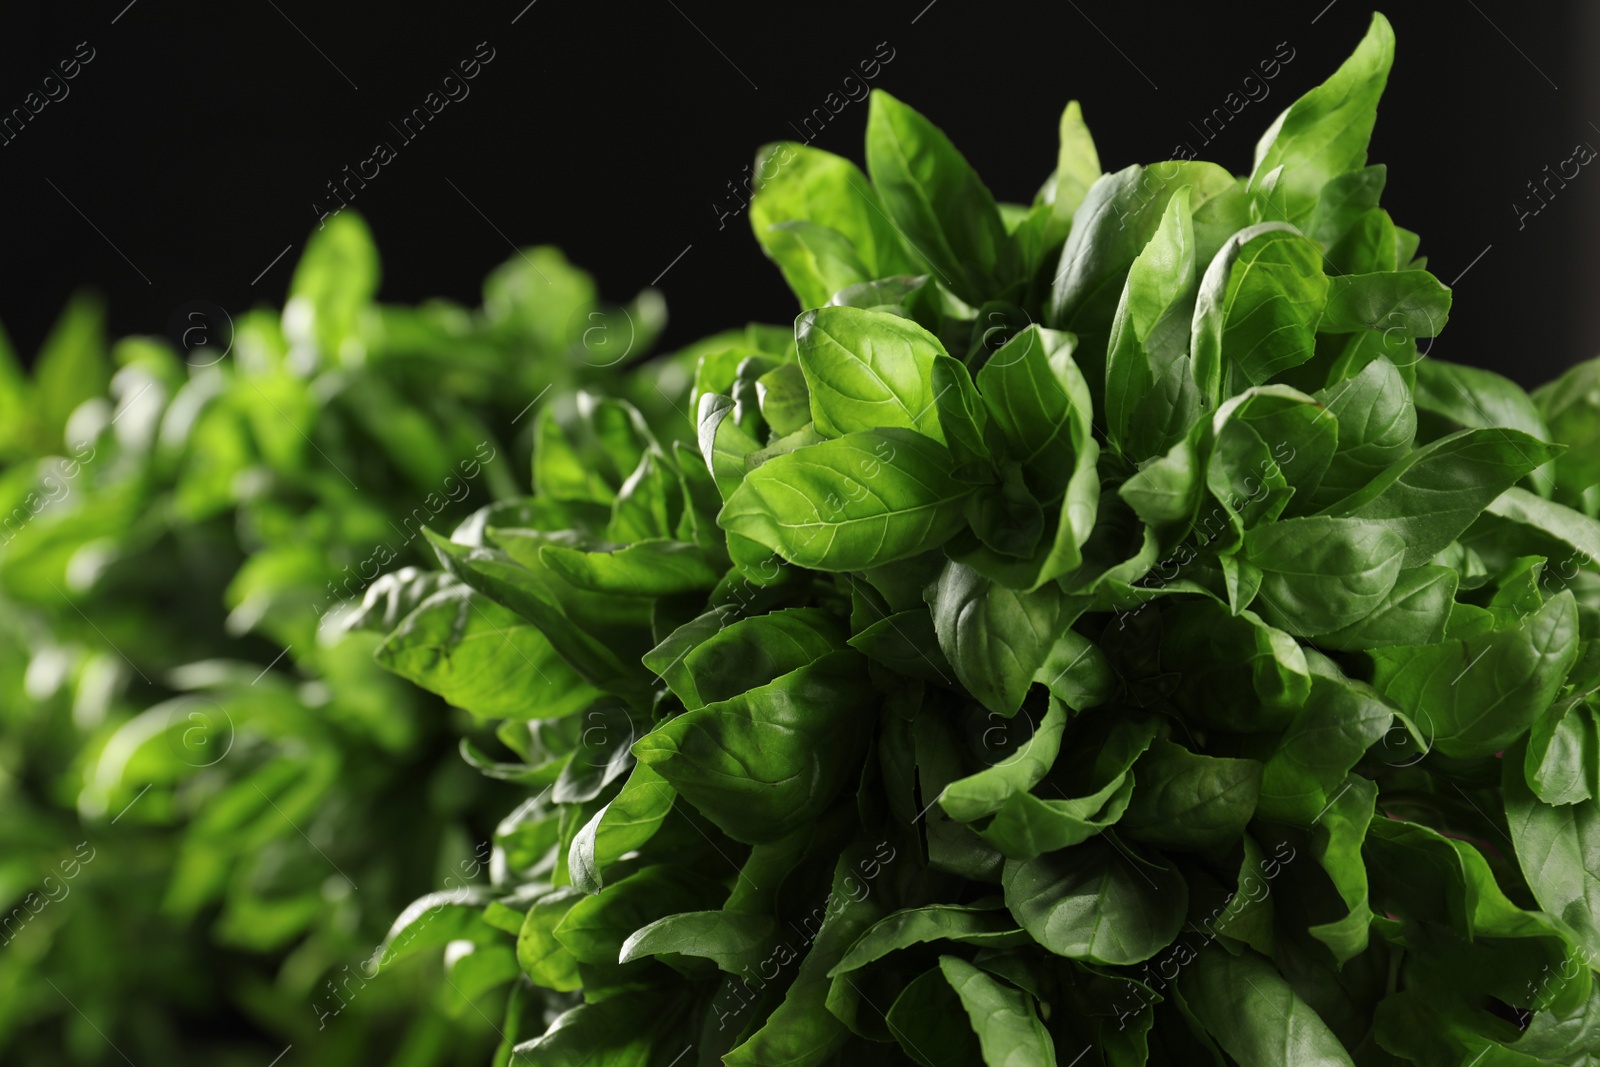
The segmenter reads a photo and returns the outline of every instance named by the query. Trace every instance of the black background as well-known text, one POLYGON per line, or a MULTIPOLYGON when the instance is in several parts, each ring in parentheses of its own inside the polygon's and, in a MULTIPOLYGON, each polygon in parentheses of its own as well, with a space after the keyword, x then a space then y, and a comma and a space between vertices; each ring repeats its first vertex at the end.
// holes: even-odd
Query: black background
MULTIPOLYGON (((1002 199, 1027 202, 1053 165, 1056 120, 1066 99, 1080 99, 1107 169, 1168 158, 1183 140, 1238 173, 1249 169, 1254 141, 1279 110, 1330 73, 1361 37, 1372 9, 1357 0, 1302 3, 933 2, 713 5, 702 0, 579 3, 574 0, 359 6, 292 0, 240 0, 227 6, 162 0, 31 6, 0 15, 0 113, 15 107, 85 40, 96 56, 0 155, 0 218, 4 219, 0 319, 27 360, 72 290, 87 285, 106 295, 114 334, 162 332, 176 308, 200 299, 234 310, 279 301, 332 180, 387 139, 399 152, 352 202, 373 226, 384 261, 383 300, 445 296, 476 304, 481 277, 519 245, 556 243, 621 300, 658 277, 670 309, 669 345, 748 320, 785 321, 796 311, 778 275, 759 253, 743 213, 718 221, 758 144, 785 137, 878 50, 894 55, 874 80, 942 125, 1002 199), (389 129, 482 42, 495 59, 408 145, 389 129), (1191 130, 1283 42, 1295 57, 1209 146, 1191 130)), ((1403 0, 1386 5, 1400 44, 1370 157, 1391 167, 1385 203, 1400 225, 1420 231, 1432 271, 1456 289, 1452 321, 1432 353, 1538 383, 1600 350, 1600 312, 1592 296, 1599 267, 1600 174, 1588 167, 1537 214, 1519 219, 1515 203, 1536 207, 1524 185, 1567 158, 1580 140, 1600 146, 1600 94, 1592 67, 1600 20, 1573 0, 1528 5, 1502 0, 1403 0)), ((867 105, 849 103, 813 143, 859 159, 867 105)))

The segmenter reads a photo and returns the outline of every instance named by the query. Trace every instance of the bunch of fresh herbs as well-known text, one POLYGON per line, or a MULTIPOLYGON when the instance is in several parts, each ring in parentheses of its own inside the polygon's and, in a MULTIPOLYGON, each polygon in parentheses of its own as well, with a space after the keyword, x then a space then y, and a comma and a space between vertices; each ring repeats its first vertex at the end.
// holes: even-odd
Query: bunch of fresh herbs
POLYGON ((530 495, 492 504, 434 543, 447 572, 391 574, 354 625, 387 629, 378 660, 492 725, 502 756, 479 731, 463 751, 483 772, 527 790, 496 831, 491 885, 476 902, 421 901, 394 926, 391 957, 442 945, 463 975, 493 973, 508 992, 498 1064, 883 1064, 1600 1064, 1600 731, 1600 461, 1600 363, 1586 363, 1531 397, 1502 376, 1426 357, 1452 299, 1380 203, 1386 172, 1366 155, 1395 42, 1381 15, 1349 61, 1272 122, 1245 177, 1206 161, 1176 160, 1104 173, 1077 105, 1061 116, 1059 164, 1030 205, 999 203, 939 129, 880 89, 869 105, 864 173, 846 159, 792 143, 763 150, 751 222, 803 308, 793 328, 752 327, 709 339, 649 372, 692 418, 649 422, 621 397, 631 379, 557 400, 538 414, 530 495))

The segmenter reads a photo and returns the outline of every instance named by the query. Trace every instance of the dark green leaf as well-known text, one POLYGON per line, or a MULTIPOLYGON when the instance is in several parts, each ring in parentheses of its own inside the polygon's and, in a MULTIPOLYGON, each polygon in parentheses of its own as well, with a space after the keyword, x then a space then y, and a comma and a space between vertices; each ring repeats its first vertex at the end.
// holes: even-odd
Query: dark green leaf
POLYGON ((1067 708, 1053 699, 1044 718, 1039 722, 1023 746, 1000 761, 974 774, 947 784, 939 797, 939 804, 951 817, 963 822, 970 822, 995 812, 1014 794, 1029 791, 1043 779, 1053 765, 1060 750, 1061 737, 1066 724, 1067 708))
POLYGON ((1556 459, 1557 480, 1574 494, 1600 482, 1600 359, 1592 359, 1575 365, 1559 378, 1536 391, 1532 397, 1552 435, 1547 439, 1567 446, 1567 451, 1556 459))
POLYGON ((1543 803, 1556 806, 1575 804, 1600 796, 1600 719, 1586 698, 1574 696, 1558 701, 1532 727, 1529 738, 1525 768, 1527 783, 1543 803))
POLYGON ((1321 656, 1307 656, 1312 675, 1312 688, 1306 703, 1280 737, 1263 765, 1257 810, 1263 818, 1309 826, 1325 810, 1330 798, 1345 781, 1350 770, 1381 737, 1385 742, 1382 754, 1393 766, 1413 764, 1421 754, 1408 750, 1407 739, 1390 729, 1395 713, 1368 685, 1345 677, 1332 662, 1321 656), (1395 735, 1392 750, 1388 742, 1395 735))
POLYGON ((977 386, 993 424, 1004 439, 1010 458, 1022 465, 1028 488, 1042 504, 1054 504, 1066 491, 1085 432, 1079 426, 1087 414, 1076 410, 1075 404, 1087 400, 1066 376, 1056 370, 1070 365, 1070 355, 1076 339, 1070 335, 1031 326, 1019 332, 991 356, 977 375, 977 386))
POLYGON ((1545 913, 1566 923, 1575 933, 1584 955, 1589 961, 1600 957, 1600 866, 1600 800, 1594 798, 1558 807, 1544 802, 1534 795, 1524 780, 1522 745, 1508 750, 1502 762, 1505 812, 1519 864, 1536 901, 1545 913))
POLYGON ((1101 839, 1028 860, 1006 862, 1004 880, 1006 903, 1019 922, 1045 949, 1060 956, 1113 965, 1128 965, 1148 959, 1172 942, 1183 925, 1188 895, 1185 880, 1175 867, 1141 859, 1101 839))
POLYGON ((1238 840, 1254 814, 1262 775, 1262 765, 1254 760, 1221 758, 1195 753, 1168 741, 1158 739, 1133 767, 1136 784, 1129 807, 1118 824, 1119 831, 1134 839, 1165 848, 1202 851, 1227 846, 1238 840))
POLYGON ((1370 520, 1386 525, 1405 539, 1404 566, 1413 567, 1427 562, 1461 533, 1501 493, 1554 456, 1556 450, 1519 431, 1493 428, 1461 431, 1430 443, 1384 471, 1363 489, 1342 500, 1329 512, 1334 515, 1370 520))
POLYGON ((1407 546, 1400 535, 1385 525, 1361 520, 1316 516, 1264 524, 1247 533, 1243 556, 1263 573, 1260 589, 1260 613, 1270 623, 1290 633, 1305 636, 1341 629, 1362 621, 1380 607, 1395 585, 1407 546))
POLYGON ((771 841, 819 816, 855 769, 878 700, 863 677, 861 656, 852 650, 831 653, 758 688, 667 721, 634 743, 633 753, 663 776, 679 793, 734 839, 748 842, 771 841))
POLYGON ((1365 365, 1354 377, 1342 379, 1315 393, 1315 398, 1335 420, 1338 428, 1337 449, 1313 498, 1318 506, 1327 506, 1362 488, 1410 451, 1418 423, 1411 396, 1399 371, 1388 359, 1380 357, 1365 365))
POLYGON ((1007 911, 995 904, 988 906, 940 904, 898 911, 882 918, 867 929, 828 973, 833 978, 856 971, 893 952, 919 944, 938 941, 1005 947, 1026 940, 1026 935, 1015 925, 1007 911))
POLYGON ((646 763, 635 762, 627 781, 618 795, 596 813, 572 839, 568 861, 574 884, 588 893, 598 892, 605 883, 605 870, 625 855, 643 846, 653 837, 672 809, 677 793, 646 763))
POLYGON ((1071 620, 1071 610, 1057 589, 1048 585, 1028 594, 999 584, 954 561, 948 562, 929 600, 938 641, 961 683, 985 706, 1004 715, 1015 714, 1060 633, 1071 620))
POLYGON ((970 1023, 978 1036, 985 1062, 1000 1064, 1025 1063, 1053 1067, 1056 1062, 1054 1044, 1039 1016, 1031 997, 960 958, 944 954, 940 957, 939 966, 966 1009, 970 1023))
POLYGON ((949 685, 955 678, 954 671, 939 646, 930 611, 925 607, 895 613, 878 620, 849 639, 849 644, 870 658, 900 673, 949 685))
POLYGON ((1392 589, 1364 618, 1346 627, 1318 634, 1315 641, 1323 647, 1349 651, 1359 651, 1396 645, 1437 642, 1443 638, 1458 584, 1457 572, 1447 567, 1426 565, 1399 572, 1392 589))
POLYGON ((702 637, 681 656, 688 683, 676 692, 689 710, 733 698, 809 664, 843 647, 843 631, 826 613, 814 608, 788 608, 742 619, 723 619, 719 629, 702 637))
POLYGON ((1203 950, 1183 972, 1179 988, 1188 1010, 1205 1030, 1238 1064, 1252 1067, 1355 1067, 1351 1058, 1335 1035, 1270 962, 1251 952, 1235 956, 1216 946, 1203 950))
POLYGON ((940 969, 935 966, 907 984, 887 1012, 886 1024, 903 1051, 922 1067, 963 1067, 981 1060, 982 1052, 959 998, 940 969))
POLYGON ((553 930, 555 938, 579 963, 602 964, 618 962, 623 945, 632 933, 663 916, 694 910, 715 890, 702 876, 669 865, 658 865, 645 868, 605 888, 598 895, 584 896, 573 904, 553 930))
POLYGON ((498 934, 483 921, 482 911, 489 894, 481 887, 463 887, 463 889, 431 893, 413 902, 395 920, 380 947, 379 966, 387 966, 416 952, 440 948, 454 940, 470 940, 486 945, 498 934))
POLYGON ((1388 647, 1371 652, 1376 665, 1375 688, 1426 729, 1441 753, 1458 757, 1487 756, 1499 751, 1528 729, 1544 712, 1558 692, 1577 656, 1578 613, 1570 593, 1562 592, 1516 628, 1451 639, 1433 645, 1388 647))

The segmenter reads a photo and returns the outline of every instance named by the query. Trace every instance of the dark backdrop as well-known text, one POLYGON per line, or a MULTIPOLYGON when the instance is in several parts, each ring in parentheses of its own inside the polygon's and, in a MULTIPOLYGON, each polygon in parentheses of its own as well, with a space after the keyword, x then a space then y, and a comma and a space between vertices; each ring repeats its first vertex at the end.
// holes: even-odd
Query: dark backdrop
MULTIPOLYGON (((1236 171, 1248 170, 1254 140, 1282 106, 1327 75, 1358 41, 1372 9, 1361 0, 1157 5, 1101 0, 1023 3, 965 0, 714 5, 705 0, 555 1, 348 6, 308 0, 241 0, 225 5, 171 0, 98 0, 85 4, 11 6, 0 18, 0 113, 45 90, 57 97, 0 147, 1 320, 26 359, 71 291, 86 284, 106 295, 114 332, 161 332, 176 309, 200 299, 233 309, 282 298, 295 258, 331 197, 326 187, 386 139, 398 152, 352 201, 372 224, 384 259, 383 299, 408 302, 437 294, 475 303, 480 278, 518 244, 557 243, 618 299, 659 278, 672 314, 671 345, 747 319, 786 320, 795 310, 776 272, 762 258, 730 193, 760 142, 787 137, 865 61, 887 56, 874 81, 923 111, 951 135, 1002 199, 1028 200, 1053 164, 1055 119, 1067 98, 1080 98, 1107 169, 1165 158, 1184 140, 1236 171), (1252 103, 1208 146, 1192 128, 1273 54, 1291 54, 1262 101, 1252 103), (493 57, 410 143, 392 128, 474 52, 493 57), (93 54, 69 82, 42 82, 63 61, 93 54)), ((1600 100, 1590 68, 1600 20, 1573 0, 1528 5, 1507 0, 1396 0, 1384 6, 1399 35, 1398 61, 1379 119, 1371 159, 1391 165, 1386 205, 1400 224, 1420 232, 1433 272, 1456 287, 1455 313, 1434 354, 1497 369, 1531 385, 1600 350, 1600 313, 1590 296, 1599 266, 1600 176, 1586 169, 1540 207, 1527 188, 1586 141, 1600 145, 1600 100)), ((859 159, 866 104, 849 103, 813 142, 859 159)))

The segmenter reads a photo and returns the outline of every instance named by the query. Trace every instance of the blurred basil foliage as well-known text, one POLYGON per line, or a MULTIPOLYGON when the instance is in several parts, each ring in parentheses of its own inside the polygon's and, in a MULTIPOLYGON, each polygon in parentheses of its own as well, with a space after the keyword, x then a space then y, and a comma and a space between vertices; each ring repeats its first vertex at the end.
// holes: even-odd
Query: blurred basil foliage
MULTIPOLYGON (((261 309, 184 334, 188 352, 152 336, 106 342, 101 305, 88 295, 72 300, 28 373, 0 336, 0 1061, 9 1064, 265 1064, 292 1043, 294 1064, 482 1063, 498 1039, 465 972, 450 982, 436 961, 377 972, 369 958, 402 907, 428 891, 464 894, 486 879, 487 839, 511 795, 464 763, 455 748, 465 714, 387 673, 372 658, 381 635, 337 624, 378 573, 432 557, 419 531, 516 493, 541 397, 565 396, 647 352, 666 319, 660 296, 649 289, 624 306, 601 303, 593 280, 547 246, 520 251, 486 279, 481 308, 436 301, 409 308, 376 304, 379 262, 364 222, 347 212, 313 235, 296 270, 284 310, 261 309)), ((665 390, 632 398, 645 412, 669 409, 665 390)))

